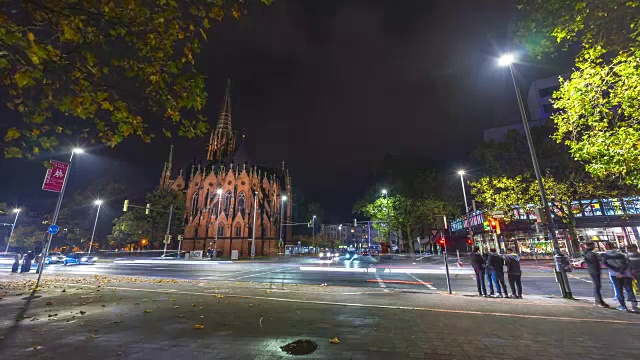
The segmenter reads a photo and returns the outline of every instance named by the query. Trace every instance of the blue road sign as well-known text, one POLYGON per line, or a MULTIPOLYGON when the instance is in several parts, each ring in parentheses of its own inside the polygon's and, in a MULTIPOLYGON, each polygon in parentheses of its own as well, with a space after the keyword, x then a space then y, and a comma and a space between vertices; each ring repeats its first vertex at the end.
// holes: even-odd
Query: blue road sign
POLYGON ((59 227, 56 225, 51 225, 47 228, 49 229, 46 231, 52 235, 56 234, 59 230, 59 227))

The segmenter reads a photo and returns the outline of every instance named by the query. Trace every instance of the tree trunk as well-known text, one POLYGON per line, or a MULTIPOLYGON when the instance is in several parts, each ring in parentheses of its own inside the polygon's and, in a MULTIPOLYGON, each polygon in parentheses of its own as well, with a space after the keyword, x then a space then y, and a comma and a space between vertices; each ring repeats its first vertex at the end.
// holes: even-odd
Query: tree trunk
POLYGON ((573 254, 579 254, 580 250, 578 236, 576 229, 576 225, 575 218, 572 213, 569 217, 570 221, 568 225, 568 231, 570 239, 567 239, 567 243, 571 248, 573 254))
POLYGON ((414 249, 413 242, 411 234, 411 228, 409 225, 407 228, 407 244, 411 258, 415 257, 414 256, 414 249))

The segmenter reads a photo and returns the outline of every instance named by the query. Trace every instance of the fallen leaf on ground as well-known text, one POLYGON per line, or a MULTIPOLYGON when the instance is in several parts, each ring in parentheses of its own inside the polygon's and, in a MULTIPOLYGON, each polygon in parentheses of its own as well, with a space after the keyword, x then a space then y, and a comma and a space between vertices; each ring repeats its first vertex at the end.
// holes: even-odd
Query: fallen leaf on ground
POLYGON ((253 307, 253 304, 249 304, 249 307, 253 307))
POLYGON ((115 324, 118 324, 122 322, 121 320, 117 320, 112 322, 115 324))
POLYGON ((194 307, 198 306, 196 304, 192 304, 193 308, 194 307))
POLYGON ((266 290, 265 292, 266 294, 270 294, 272 292, 270 290, 266 290))
POLYGON ((92 334, 88 335, 85 339, 92 340, 97 338, 98 337, 92 334))
POLYGON ((340 342, 340 340, 336 337, 333 338, 328 341, 332 344, 339 344, 340 342))
POLYGON ((60 292, 66 292, 66 289, 64 289, 60 292))
POLYGON ((204 327, 205 326, 201 324, 197 324, 192 327, 195 329, 203 329, 204 327))
POLYGON ((148 309, 146 309, 145 308, 144 313, 152 313, 152 310, 148 309))
POLYGON ((222 298, 225 297, 221 294, 216 294, 216 298, 222 298))
POLYGON ((82 315, 86 314, 86 311, 81 310, 78 312, 82 315))
POLYGON ((53 301, 49 301, 45 304, 48 305, 53 305, 54 304, 53 301))
POLYGON ((179 306, 175 305, 177 306, 173 306, 173 308, 179 308, 179 306))

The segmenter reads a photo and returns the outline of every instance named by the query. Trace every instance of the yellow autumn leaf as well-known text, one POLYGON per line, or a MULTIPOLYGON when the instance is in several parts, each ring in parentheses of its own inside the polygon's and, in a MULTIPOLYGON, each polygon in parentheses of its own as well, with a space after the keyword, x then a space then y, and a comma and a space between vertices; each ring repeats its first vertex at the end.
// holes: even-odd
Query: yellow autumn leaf
POLYGON ((13 127, 11 128, 9 128, 6 133, 4 139, 6 141, 11 141, 16 139, 20 137, 21 135, 20 131, 17 128, 13 127))
POLYGON ((197 324, 192 327, 195 329, 203 329, 204 327, 204 325, 202 324, 197 324))
POLYGON ((336 337, 333 338, 328 341, 332 344, 339 344, 340 342, 340 340, 336 337))
POLYGON ((27 37, 29 41, 34 41, 35 37, 33 33, 32 32, 28 32, 27 37))

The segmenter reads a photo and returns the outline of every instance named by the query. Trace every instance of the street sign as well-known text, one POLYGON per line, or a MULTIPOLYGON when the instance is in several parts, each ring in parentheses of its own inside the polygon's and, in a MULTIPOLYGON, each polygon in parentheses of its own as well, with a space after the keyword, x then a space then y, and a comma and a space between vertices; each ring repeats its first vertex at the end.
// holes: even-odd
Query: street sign
POLYGON ((47 170, 43 184, 42 189, 46 191, 61 192, 63 187, 69 165, 69 164, 53 160, 50 160, 51 168, 47 170))
POLYGON ((51 234, 52 235, 57 234, 55 233, 59 232, 59 227, 56 225, 50 225, 48 228, 47 232, 51 234))
POLYGON ((439 230, 437 229, 432 229, 431 230, 430 229, 432 236, 436 236, 438 234, 439 230))

